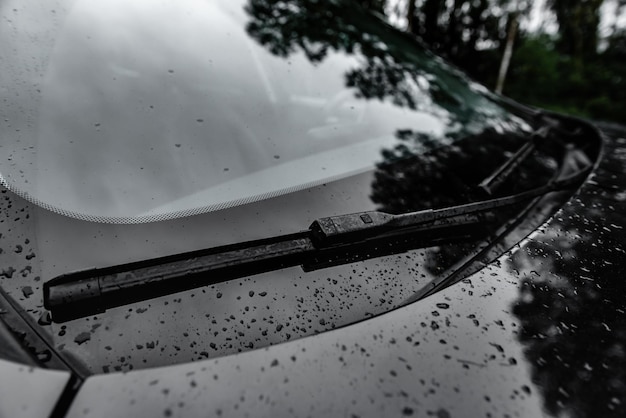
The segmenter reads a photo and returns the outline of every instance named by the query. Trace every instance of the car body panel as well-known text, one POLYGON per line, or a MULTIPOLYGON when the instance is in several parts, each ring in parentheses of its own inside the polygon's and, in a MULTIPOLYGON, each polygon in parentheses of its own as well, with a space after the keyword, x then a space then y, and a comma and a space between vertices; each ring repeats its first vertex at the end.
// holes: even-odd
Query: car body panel
POLYGON ((624 165, 623 137, 609 139, 597 170, 579 192, 543 226, 492 264, 463 281, 424 300, 353 325, 311 337, 237 355, 183 365, 91 377, 84 384, 69 412, 70 417, 126 416, 133 415, 168 416, 247 415, 256 416, 378 416, 421 415, 438 416, 589 416, 592 412, 604 416, 621 416, 624 411, 624 318, 626 306, 621 278, 624 274, 623 260, 626 244, 622 228, 625 224, 624 179, 610 175, 624 165))
POLYGON ((0 359, 0 417, 43 418, 50 416, 70 380, 71 374, 65 371, 50 370, 14 363, 0 359))
POLYGON ((156 416, 203 416, 214 414, 236 415, 240 411, 256 416, 324 416, 330 414, 338 416, 399 416, 407 411, 441 413, 451 416, 480 416, 487 412, 519 413, 523 416, 538 416, 541 410, 541 399, 532 387, 529 367, 523 360, 523 347, 516 342, 517 323, 508 314, 517 295, 517 280, 503 268, 488 267, 468 280, 423 301, 352 326, 268 348, 199 363, 129 373, 93 377, 84 384, 68 416, 125 416, 139 414, 156 416))

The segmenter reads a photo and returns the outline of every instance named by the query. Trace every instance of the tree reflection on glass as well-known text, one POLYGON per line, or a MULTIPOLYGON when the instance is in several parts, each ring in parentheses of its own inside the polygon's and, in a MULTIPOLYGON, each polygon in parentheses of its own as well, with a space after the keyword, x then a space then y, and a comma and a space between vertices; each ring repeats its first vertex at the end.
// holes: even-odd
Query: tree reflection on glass
POLYGON ((276 56, 287 58, 292 54, 303 53, 311 63, 320 63, 334 53, 355 56, 357 65, 347 69, 344 75, 344 85, 353 90, 355 98, 390 103, 398 107, 434 115, 439 123, 444 123, 443 132, 420 131, 419 126, 395 126, 395 136, 399 140, 395 148, 383 150, 374 187, 373 198, 383 209, 394 213, 439 205, 467 202, 473 188, 504 158, 504 152, 513 150, 520 141, 519 134, 512 133, 525 124, 505 114, 481 95, 469 88, 470 82, 424 49, 414 40, 384 25, 353 3, 342 1, 320 2, 316 0, 250 0, 244 8, 250 19, 246 27, 248 34, 276 56), (392 189, 401 192, 403 203, 398 203, 387 197, 392 189), (405 185, 400 188, 390 185, 397 181, 405 185), (432 202, 425 195, 433 195, 432 202))
MULTIPOLYGON (((439 132, 420 130, 419 122, 395 127, 396 145, 381 150, 381 161, 377 164, 372 185, 371 199, 381 210, 391 213, 401 213, 470 202, 486 197, 475 187, 506 158, 505 152, 513 152, 523 139, 519 134, 523 123, 507 115, 472 88, 469 80, 428 52, 413 39, 383 25, 353 3, 342 1, 321 2, 314 0, 250 0, 245 8, 250 19, 246 27, 248 34, 276 56, 286 58, 294 54, 303 54, 311 63, 319 64, 334 54, 348 55, 356 58, 355 64, 344 71, 344 85, 352 90, 354 98, 372 102, 381 102, 422 114, 433 115, 442 126, 439 132)), ((473 248, 471 243, 437 248, 438 267, 452 265, 473 248)), ((509 193, 525 188, 551 170, 542 162, 532 177, 525 171, 506 188, 509 193)))
MULTIPOLYGON (((487 198, 476 185, 493 171, 494 157, 502 155, 502 150, 513 150, 520 139, 514 136, 503 137, 494 130, 487 129, 481 133, 454 140, 453 145, 420 152, 416 150, 434 139, 426 135, 407 130, 398 132, 397 137, 402 141, 393 149, 383 151, 383 160, 377 165, 372 186, 371 199, 379 206, 380 210, 390 213, 403 213, 429 208, 434 209, 447 206, 459 205, 487 198)), ((547 181, 553 173, 551 165, 555 162, 549 158, 537 156, 524 162, 510 179, 505 182, 501 188, 500 194, 510 194, 536 187, 547 181)), ((450 246, 442 246, 437 249, 438 260, 437 269, 451 267, 458 259, 458 249, 450 246)), ((516 212, 520 208, 513 208, 499 213, 503 220, 516 212)), ((458 244, 468 251, 474 246, 473 242, 458 244)))
POLYGON ((249 35, 275 55, 282 57, 301 52, 313 63, 320 63, 332 53, 352 55, 359 59, 360 66, 347 71, 345 75, 345 86, 355 88, 355 96, 368 99, 388 100, 394 104, 414 109, 434 111, 433 101, 440 108, 453 110, 457 117, 460 110, 469 110, 467 97, 457 97, 453 91, 462 85, 465 90, 468 80, 451 68, 438 61, 415 41, 382 24, 355 4, 343 1, 319 2, 315 0, 250 0, 245 9, 251 19, 246 28, 249 35), (392 50, 386 39, 394 38, 395 45, 392 50))

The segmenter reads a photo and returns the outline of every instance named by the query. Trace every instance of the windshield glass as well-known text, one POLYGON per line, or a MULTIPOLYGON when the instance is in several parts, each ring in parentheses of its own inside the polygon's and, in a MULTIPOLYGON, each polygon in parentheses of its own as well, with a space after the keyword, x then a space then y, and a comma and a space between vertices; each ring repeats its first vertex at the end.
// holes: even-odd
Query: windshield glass
POLYGON ((0 83, 4 98, 1 129, 3 140, 0 173, 3 184, 29 200, 61 214, 94 221, 121 223, 147 222, 212 211, 269 198, 372 170, 391 151, 394 159, 449 145, 461 138, 486 132, 504 133, 528 129, 484 96, 483 90, 423 49, 420 45, 347 2, 299 1, 295 2, 226 0, 128 1, 114 0, 105 2, 80 1, 48 2, 3 2, 3 35, 0 83))
MULTIPOLYGON (((305 0, 193 0, 29 1, 9 0, 1 3, 0 86, 2 93, 0 181, 24 200, 3 189, 0 197, 0 285, 41 329, 57 352, 80 360, 93 373, 167 365, 236 353, 330 330, 388 312, 409 302, 426 289, 456 274, 489 242, 482 236, 438 245, 420 246, 410 239, 377 249, 339 265, 307 272, 299 267, 280 269, 110 309, 101 314, 59 324, 50 322, 43 306, 42 284, 57 276, 79 270, 111 266, 292 233, 306 229, 317 218, 371 210, 401 213, 484 200, 477 185, 528 140, 531 124, 499 107, 485 90, 421 47, 419 43, 349 2, 305 0)), ((557 163, 549 154, 528 159, 499 193, 508 194, 545 184, 555 173, 557 163)))

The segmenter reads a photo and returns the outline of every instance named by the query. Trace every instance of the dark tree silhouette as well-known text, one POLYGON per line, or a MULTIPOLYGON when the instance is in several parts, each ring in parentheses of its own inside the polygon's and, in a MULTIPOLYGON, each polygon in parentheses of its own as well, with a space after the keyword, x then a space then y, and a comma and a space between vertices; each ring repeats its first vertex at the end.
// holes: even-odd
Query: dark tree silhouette
MULTIPOLYGON (((320 2, 313 0, 250 0, 245 9, 251 19, 246 28, 250 36, 276 56, 285 57, 300 51, 313 63, 320 63, 333 51, 357 57, 362 65, 345 72, 345 83, 347 87, 355 87, 355 97, 391 102, 396 105, 428 112, 443 108, 458 116, 461 110, 467 110, 469 97, 458 97, 451 92, 466 90, 468 81, 462 74, 438 60, 414 39, 391 28, 354 3, 342 1, 320 2), (427 75, 432 75, 430 82, 424 82, 427 75)), ((480 112, 480 107, 475 107, 473 111, 480 112)))

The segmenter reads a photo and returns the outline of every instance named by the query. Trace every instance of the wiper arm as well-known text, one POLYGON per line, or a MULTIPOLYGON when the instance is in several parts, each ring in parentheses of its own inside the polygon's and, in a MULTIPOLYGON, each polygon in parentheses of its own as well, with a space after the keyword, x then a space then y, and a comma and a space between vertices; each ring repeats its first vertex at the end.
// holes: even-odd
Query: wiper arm
POLYGON ((103 312, 107 309, 182 291, 218 283, 237 278, 299 265, 306 271, 333 265, 355 261, 355 252, 350 252, 350 248, 358 248, 360 257, 364 245, 409 235, 423 246, 430 246, 448 238, 452 239, 473 234, 484 227, 494 209, 515 205, 555 190, 566 188, 578 182, 588 170, 582 170, 574 175, 519 194, 463 205, 396 215, 373 211, 322 218, 314 221, 308 230, 298 233, 186 253, 111 267, 81 271, 56 277, 44 284, 44 306, 51 311, 54 322, 62 322, 103 312))
POLYGON ((537 149, 538 142, 546 138, 549 132, 550 127, 544 127, 532 133, 530 140, 526 142, 506 161, 491 174, 480 183, 478 186, 490 196, 500 185, 506 181, 517 167, 531 154, 537 149))
POLYGON ((581 133, 578 131, 570 132, 560 127, 559 121, 550 118, 541 112, 536 117, 540 117, 545 125, 532 133, 528 141, 523 144, 517 151, 492 173, 479 183, 478 187, 482 189, 487 195, 491 195, 509 178, 516 168, 520 166, 537 148, 543 145, 548 138, 561 145, 566 149, 569 147, 553 134, 557 132, 559 137, 575 137, 581 133))

